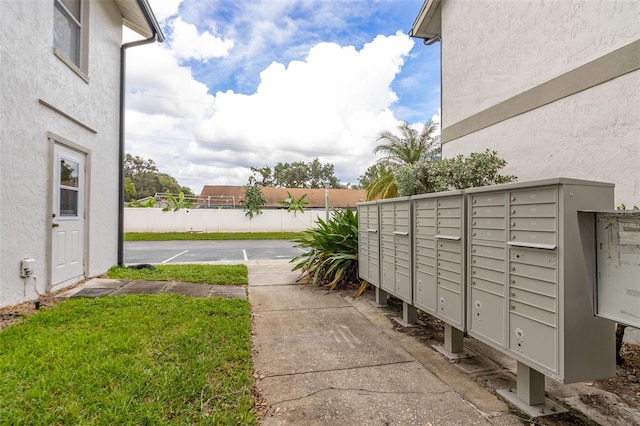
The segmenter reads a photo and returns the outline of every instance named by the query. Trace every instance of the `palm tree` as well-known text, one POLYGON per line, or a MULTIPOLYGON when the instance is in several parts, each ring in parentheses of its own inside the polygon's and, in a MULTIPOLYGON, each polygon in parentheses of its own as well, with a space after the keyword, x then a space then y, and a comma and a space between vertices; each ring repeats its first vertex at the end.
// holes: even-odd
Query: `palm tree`
POLYGON ((376 165, 380 166, 375 169, 375 173, 366 189, 367 191, 367 200, 372 200, 376 198, 381 198, 381 199, 397 197, 398 191, 393 173, 393 169, 384 161, 379 161, 376 165))
POLYGON ((384 158, 378 159, 378 164, 384 165, 376 177, 367 188, 367 198, 372 199, 376 197, 389 198, 397 196, 397 189, 393 171, 400 167, 438 159, 440 155, 438 140, 432 137, 436 127, 433 122, 429 121, 420 132, 404 121, 398 126, 399 136, 389 131, 382 131, 376 141, 385 141, 373 149, 374 154, 385 154, 384 158))

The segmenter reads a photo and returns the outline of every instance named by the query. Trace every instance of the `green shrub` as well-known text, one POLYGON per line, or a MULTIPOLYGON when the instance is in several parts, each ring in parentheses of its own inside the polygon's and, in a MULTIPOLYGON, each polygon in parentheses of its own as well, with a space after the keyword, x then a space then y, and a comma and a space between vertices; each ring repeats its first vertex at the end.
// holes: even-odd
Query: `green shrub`
POLYGON ((331 289, 350 282, 360 282, 358 275, 358 213, 348 209, 341 211, 334 210, 332 217, 327 223, 318 217, 316 228, 305 231, 301 237, 292 241, 299 243, 295 246, 307 251, 290 261, 295 264, 293 271, 300 270, 301 274, 300 280, 312 285, 316 285, 331 289))
POLYGON ((484 186, 511 182, 516 180, 516 176, 508 175, 502 175, 498 172, 507 164, 505 160, 497 156, 497 152, 487 150, 482 153, 472 153, 467 156, 460 155, 456 157, 443 159, 439 161, 428 161, 409 166, 401 167, 394 172, 398 188, 398 196, 404 196, 484 186))

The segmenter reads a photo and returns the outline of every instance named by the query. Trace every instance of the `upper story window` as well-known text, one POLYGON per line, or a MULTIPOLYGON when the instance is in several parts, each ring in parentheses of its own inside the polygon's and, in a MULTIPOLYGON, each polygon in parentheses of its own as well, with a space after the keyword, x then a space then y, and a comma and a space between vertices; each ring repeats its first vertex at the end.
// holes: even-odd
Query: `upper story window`
POLYGON ((85 17, 87 16, 86 9, 89 3, 81 0, 54 0, 54 52, 69 65, 71 65, 86 76, 87 70, 86 46, 87 24, 85 17))

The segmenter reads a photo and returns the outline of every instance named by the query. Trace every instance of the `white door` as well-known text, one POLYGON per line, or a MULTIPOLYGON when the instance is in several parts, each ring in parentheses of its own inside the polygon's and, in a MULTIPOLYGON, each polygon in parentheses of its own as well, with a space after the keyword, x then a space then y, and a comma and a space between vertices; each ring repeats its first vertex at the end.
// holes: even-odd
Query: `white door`
POLYGON ((51 262, 52 268, 51 283, 52 287, 62 284, 76 281, 84 277, 84 222, 85 164, 85 154, 81 153, 58 144, 54 144, 54 156, 52 188, 53 193, 51 262))

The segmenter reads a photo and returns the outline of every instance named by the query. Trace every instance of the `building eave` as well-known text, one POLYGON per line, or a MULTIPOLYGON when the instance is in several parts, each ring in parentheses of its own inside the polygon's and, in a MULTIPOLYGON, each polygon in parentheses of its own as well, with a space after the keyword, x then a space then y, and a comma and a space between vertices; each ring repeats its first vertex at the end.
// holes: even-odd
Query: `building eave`
POLYGON ((413 25, 409 35, 412 37, 423 39, 427 42, 431 40, 439 38, 442 32, 441 25, 441 0, 426 0, 423 5, 413 25))
POLYGON ((146 38, 150 38, 155 36, 158 42, 164 41, 164 35, 147 0, 114 0, 121 12, 123 19, 123 24, 132 30, 146 38))

